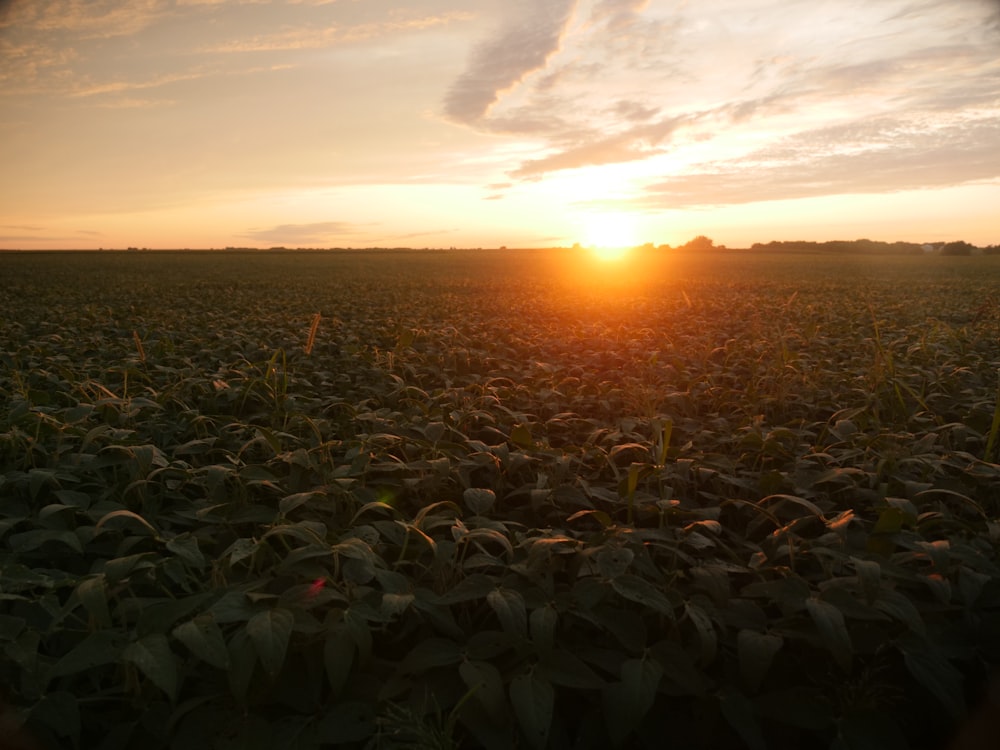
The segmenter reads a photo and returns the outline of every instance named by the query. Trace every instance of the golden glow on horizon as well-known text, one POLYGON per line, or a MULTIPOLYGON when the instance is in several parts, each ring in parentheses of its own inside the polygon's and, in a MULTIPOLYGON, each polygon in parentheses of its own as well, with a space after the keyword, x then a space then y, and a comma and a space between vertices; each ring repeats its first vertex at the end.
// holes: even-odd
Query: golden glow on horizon
POLYGON ((591 249, 598 258, 605 260, 615 260, 626 254, 627 250, 637 244, 638 230, 634 218, 626 213, 618 212, 616 213, 598 213, 588 214, 583 221, 583 245, 591 249))

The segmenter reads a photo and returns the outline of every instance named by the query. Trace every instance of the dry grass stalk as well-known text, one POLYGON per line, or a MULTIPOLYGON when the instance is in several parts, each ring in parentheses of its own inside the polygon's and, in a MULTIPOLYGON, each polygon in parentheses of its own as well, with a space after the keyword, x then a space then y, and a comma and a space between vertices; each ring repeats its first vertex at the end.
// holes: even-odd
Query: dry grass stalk
POLYGON ((146 363, 146 357, 142 343, 142 342, 137 332, 134 329, 132 333, 133 338, 140 361, 144 364, 146 363))
POLYGON ((304 347, 304 353, 310 355, 314 345, 317 332, 321 318, 321 313, 316 313, 312 319, 306 343, 304 347))

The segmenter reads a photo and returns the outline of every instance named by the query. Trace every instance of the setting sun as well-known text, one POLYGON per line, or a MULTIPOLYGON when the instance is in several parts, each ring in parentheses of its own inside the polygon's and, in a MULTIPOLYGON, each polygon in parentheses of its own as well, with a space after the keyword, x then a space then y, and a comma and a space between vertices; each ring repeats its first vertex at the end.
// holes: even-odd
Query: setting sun
POLYGON ((637 244, 637 230, 634 220, 626 214, 620 213, 609 214, 590 214, 583 221, 583 244, 590 249, 599 257, 603 259, 616 259, 625 254, 627 250, 637 244))

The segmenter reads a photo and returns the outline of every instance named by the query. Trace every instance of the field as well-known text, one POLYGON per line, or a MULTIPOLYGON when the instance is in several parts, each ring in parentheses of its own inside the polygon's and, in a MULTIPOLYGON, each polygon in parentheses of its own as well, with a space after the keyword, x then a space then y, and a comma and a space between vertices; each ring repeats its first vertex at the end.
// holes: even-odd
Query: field
POLYGON ((975 711, 1000 656, 1000 257, 956 258, 637 253, 617 263, 553 251, 2 254, 0 266, 0 670, 7 733, 22 719, 42 747, 63 748, 583 748, 942 748, 975 711))

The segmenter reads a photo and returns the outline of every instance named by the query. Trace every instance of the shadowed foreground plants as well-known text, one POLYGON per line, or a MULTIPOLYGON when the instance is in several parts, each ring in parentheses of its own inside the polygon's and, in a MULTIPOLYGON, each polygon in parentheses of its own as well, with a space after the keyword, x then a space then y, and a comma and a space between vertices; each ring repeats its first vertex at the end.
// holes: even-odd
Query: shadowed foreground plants
POLYGON ((846 271, 831 260, 733 256, 725 269, 699 258, 653 258, 633 290, 561 276, 554 254, 495 256, 488 254, 360 256, 347 254, 59 256, 4 257, 0 285, 0 671, 11 727, 23 722, 46 748, 655 748, 942 748, 981 698, 1000 660, 1000 468, 996 462, 1000 320, 973 313, 1000 270, 990 257, 941 278, 940 258, 886 259, 846 271))

